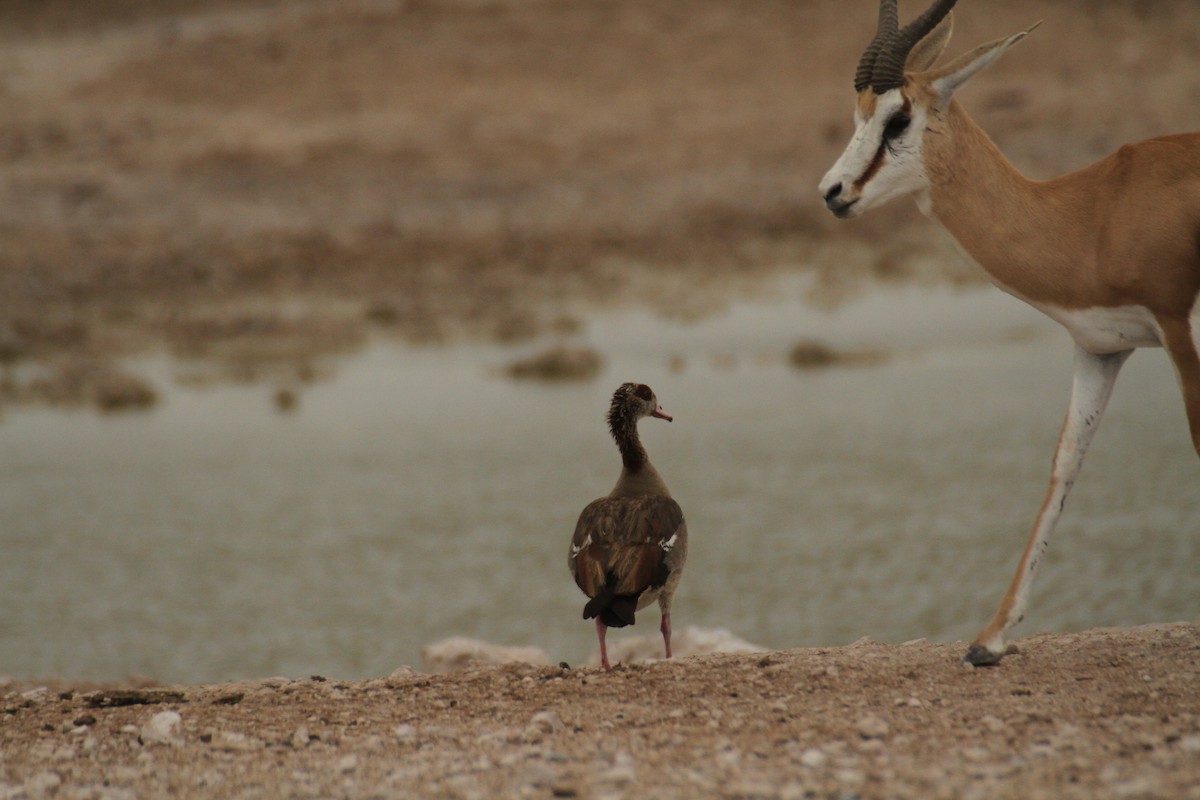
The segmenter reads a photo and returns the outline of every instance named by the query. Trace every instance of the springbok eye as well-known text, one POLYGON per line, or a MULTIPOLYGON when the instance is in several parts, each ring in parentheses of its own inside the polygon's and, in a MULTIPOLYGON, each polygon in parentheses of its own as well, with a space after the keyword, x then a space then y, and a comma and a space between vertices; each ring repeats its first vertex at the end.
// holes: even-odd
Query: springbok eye
POLYGON ((911 121, 911 117, 902 112, 894 115, 889 119, 884 128, 883 137, 885 141, 889 141, 902 135, 908 127, 911 121))

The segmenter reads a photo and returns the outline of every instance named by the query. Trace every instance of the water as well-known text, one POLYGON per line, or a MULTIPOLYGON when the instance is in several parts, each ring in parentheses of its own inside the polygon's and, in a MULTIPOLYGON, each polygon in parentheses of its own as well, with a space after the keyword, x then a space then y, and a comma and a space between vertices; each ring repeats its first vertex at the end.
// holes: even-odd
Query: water
MULTIPOLYGON (((736 305, 726 314, 690 327, 632 313, 592 321, 585 336, 609 358, 601 378, 570 386, 513 383, 494 371, 520 351, 488 345, 411 349, 379 344, 340 363, 336 379, 307 389, 296 414, 277 414, 264 387, 172 388, 159 410, 123 416, 41 410, 7 413, 0 428, 0 675, 107 680, 143 675, 174 682, 203 682, 272 675, 354 678, 386 674, 402 663, 418 665, 420 645, 455 634, 545 648, 552 659, 582 662, 594 648, 592 627, 578 617, 583 601, 565 568, 565 550, 579 510, 614 482, 620 462, 602 421, 611 389, 626 379, 649 382, 676 422, 643 421, 643 441, 687 515, 692 544, 674 615, 676 626, 724 627, 766 647, 836 645, 867 636, 883 641, 969 639, 989 617, 1004 590, 1041 497, 1069 386, 1070 342, 1051 322, 995 291, 908 290, 876 293, 835 313, 804 308, 785 290, 775 305, 736 305), (895 355, 883 365, 800 372, 783 362, 791 343, 816 333, 841 348, 884 348, 895 355)), ((1200 604, 1200 462, 1190 447, 1175 377, 1163 352, 1150 349, 1129 361, 1035 588, 1031 610, 1017 634, 1195 618, 1200 604)), ((144 365, 167 384, 174 365, 157 359, 144 365)), ((658 614, 650 611, 633 634, 654 632, 658 614)))

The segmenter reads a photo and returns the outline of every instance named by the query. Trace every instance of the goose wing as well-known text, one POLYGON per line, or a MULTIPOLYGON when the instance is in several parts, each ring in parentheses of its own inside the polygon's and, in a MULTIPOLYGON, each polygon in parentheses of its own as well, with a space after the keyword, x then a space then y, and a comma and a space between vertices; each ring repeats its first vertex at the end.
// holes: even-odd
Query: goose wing
POLYGON ((639 594, 648 588, 662 585, 679 560, 669 557, 685 544, 686 530, 682 511, 676 500, 664 495, 647 495, 633 498, 601 498, 588 505, 580 515, 568 554, 568 564, 576 583, 587 596, 594 597, 606 584, 615 594, 639 594))

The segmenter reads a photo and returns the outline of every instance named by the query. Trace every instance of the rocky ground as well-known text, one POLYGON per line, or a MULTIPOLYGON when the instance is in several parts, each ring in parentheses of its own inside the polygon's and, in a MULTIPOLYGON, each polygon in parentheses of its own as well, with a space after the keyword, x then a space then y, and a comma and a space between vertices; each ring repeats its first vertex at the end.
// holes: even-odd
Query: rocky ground
POLYGON ((963 643, 884 645, 863 641, 850 646, 683 658, 612 669, 512 665, 479 667, 441 676, 401 669, 388 678, 352 682, 275 678, 217 686, 115 687, 12 685, 0 699, 0 798, 278 797, 581 798, 1054 798, 1200 798, 1200 626, 1175 624, 1027 638, 995 669, 962 666, 963 643))

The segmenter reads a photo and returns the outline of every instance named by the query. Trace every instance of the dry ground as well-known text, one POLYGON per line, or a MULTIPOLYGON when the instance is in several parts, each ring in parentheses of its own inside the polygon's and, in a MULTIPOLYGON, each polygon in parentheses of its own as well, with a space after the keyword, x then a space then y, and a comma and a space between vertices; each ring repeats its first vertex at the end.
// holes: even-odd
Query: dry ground
POLYGON ((561 667, 482 667, 448 675, 422 675, 400 670, 390 678, 355 682, 278 678, 215 686, 169 687, 141 693, 147 704, 111 706, 140 697, 87 687, 20 685, 0 697, 0 798, 276 797, 583 798, 1047 798, 1200 798, 1200 626, 1175 624, 1029 638, 997 668, 975 669, 960 664, 964 645, 877 644, 692 658, 599 670, 561 667))

